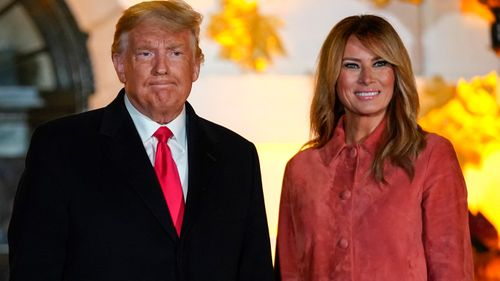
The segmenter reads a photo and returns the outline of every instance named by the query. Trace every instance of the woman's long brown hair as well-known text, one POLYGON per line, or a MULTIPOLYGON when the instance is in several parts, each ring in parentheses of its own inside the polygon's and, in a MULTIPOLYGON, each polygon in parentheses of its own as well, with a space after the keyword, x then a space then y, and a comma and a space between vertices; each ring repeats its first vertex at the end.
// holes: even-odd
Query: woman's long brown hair
POLYGON ((425 145, 425 135, 416 120, 418 115, 419 103, 417 90, 410 59, 406 49, 401 39, 390 23, 380 17, 373 15, 360 15, 345 18, 333 27, 322 46, 316 71, 314 91, 310 113, 311 139, 305 146, 315 148, 319 148, 325 145, 332 137, 340 117, 345 113, 343 106, 337 98, 336 86, 342 65, 342 60, 345 47, 350 36, 355 36, 369 49, 392 65, 396 77, 393 97, 387 109, 387 118, 385 135, 381 145, 377 149, 374 161, 372 165, 372 173, 377 181, 384 182, 384 164, 387 160, 403 169, 412 180, 414 175, 414 169, 413 162, 425 145))

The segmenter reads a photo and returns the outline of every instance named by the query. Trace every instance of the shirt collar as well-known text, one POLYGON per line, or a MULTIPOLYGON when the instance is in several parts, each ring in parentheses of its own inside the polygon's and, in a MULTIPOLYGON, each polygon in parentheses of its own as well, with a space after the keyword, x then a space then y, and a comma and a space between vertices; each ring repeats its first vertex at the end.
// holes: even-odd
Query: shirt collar
MULTIPOLYGON (((157 123, 137 110, 132 104, 125 94, 125 105, 129 113, 138 132, 143 143, 147 142, 151 138, 158 128, 163 125, 157 123)), ((164 126, 168 127, 172 131, 173 135, 172 139, 183 149, 185 149, 187 145, 186 130, 186 115, 185 104, 180 114, 173 120, 164 126)))
POLYGON ((321 153, 325 165, 327 165, 331 162, 333 158, 336 158, 345 147, 351 147, 355 146, 366 151, 374 156, 380 142, 382 141, 384 132, 386 127, 387 119, 388 118, 384 118, 376 128, 362 143, 354 145, 347 145, 345 139, 344 123, 345 117, 343 114, 340 118, 333 135, 331 139, 321 150, 324 151, 321 153))

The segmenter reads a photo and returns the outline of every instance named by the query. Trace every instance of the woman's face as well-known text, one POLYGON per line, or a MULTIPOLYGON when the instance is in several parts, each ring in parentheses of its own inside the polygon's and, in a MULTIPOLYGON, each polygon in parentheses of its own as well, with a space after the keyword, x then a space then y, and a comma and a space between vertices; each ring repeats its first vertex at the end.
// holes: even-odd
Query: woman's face
POLYGON ((392 65, 388 62, 374 54, 371 50, 367 49, 355 36, 350 36, 345 47, 340 74, 337 83, 337 88, 338 98, 344 107, 347 117, 368 117, 382 120, 385 115, 388 105, 392 98, 394 90, 395 76, 392 65))

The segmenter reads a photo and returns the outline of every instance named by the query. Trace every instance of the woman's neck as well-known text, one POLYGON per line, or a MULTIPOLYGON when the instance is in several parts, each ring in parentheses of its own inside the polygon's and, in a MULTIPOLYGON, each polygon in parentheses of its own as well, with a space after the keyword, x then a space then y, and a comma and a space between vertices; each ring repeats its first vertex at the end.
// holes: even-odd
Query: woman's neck
POLYGON ((385 116, 380 116, 375 117, 371 116, 353 116, 347 113, 344 119, 344 123, 345 140, 347 144, 358 144, 363 142, 377 127, 381 123, 385 116))

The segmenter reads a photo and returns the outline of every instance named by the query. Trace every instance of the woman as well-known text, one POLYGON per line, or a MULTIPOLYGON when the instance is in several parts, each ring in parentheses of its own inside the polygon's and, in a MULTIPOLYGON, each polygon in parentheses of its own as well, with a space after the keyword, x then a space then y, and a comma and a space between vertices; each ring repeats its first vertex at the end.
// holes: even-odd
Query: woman
POLYGON ((443 137, 423 131, 416 123, 419 101, 409 56, 398 34, 386 20, 372 15, 346 17, 333 28, 322 46, 316 75, 315 90, 311 108, 311 129, 313 138, 306 144, 307 148, 298 153, 287 164, 283 184, 279 218, 276 265, 281 280, 314 281, 333 280, 352 281, 452 281, 473 281, 473 264, 468 226, 466 188, 461 170, 451 143, 443 137))

